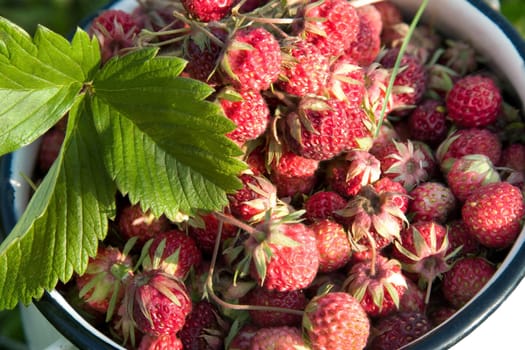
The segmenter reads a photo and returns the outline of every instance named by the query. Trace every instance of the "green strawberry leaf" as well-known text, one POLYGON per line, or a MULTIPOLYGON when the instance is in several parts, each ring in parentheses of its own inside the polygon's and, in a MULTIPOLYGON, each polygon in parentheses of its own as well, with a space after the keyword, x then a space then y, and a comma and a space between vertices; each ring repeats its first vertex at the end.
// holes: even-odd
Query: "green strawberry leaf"
POLYGON ((2 125, 0 132, 0 155, 6 154, 34 141, 64 116, 74 103, 85 82, 91 77, 100 62, 100 49, 95 39, 91 40, 84 31, 78 29, 71 43, 59 35, 42 26, 38 27, 33 39, 22 29, 0 16, 0 99, 3 103, 0 107, 0 118, 2 125))
POLYGON ((155 57, 156 50, 142 50, 110 61, 93 82, 94 97, 92 101, 93 115, 105 149, 105 165, 116 182, 120 192, 128 195, 132 203, 140 202, 144 209, 150 209, 156 215, 164 214, 173 221, 181 214, 194 214, 195 209, 214 210, 224 207, 227 203, 226 193, 239 189, 241 185, 236 175, 245 169, 245 164, 233 157, 240 155, 238 147, 224 135, 235 126, 223 114, 219 106, 204 100, 213 91, 209 86, 198 81, 177 77, 184 67, 184 61, 175 57, 155 57))
POLYGON ((20 301, 25 304, 29 304, 33 298, 39 298, 45 290, 54 288, 59 280, 68 281, 74 272, 80 272, 86 269, 89 257, 95 255, 99 241, 106 236, 108 229, 108 220, 114 217, 116 188, 108 175, 100 169, 103 154, 91 116, 87 114, 84 105, 85 101, 80 98, 70 111, 66 136, 60 155, 34 194, 22 216, 7 238, 0 244, 0 309, 13 308, 20 301))

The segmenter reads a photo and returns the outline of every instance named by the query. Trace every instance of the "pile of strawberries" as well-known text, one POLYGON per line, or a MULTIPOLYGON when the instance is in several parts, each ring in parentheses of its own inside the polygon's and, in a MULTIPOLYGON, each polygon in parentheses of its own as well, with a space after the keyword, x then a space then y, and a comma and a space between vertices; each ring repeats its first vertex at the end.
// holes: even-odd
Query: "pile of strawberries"
MULTIPOLYGON (((59 288, 90 321, 125 347, 143 349, 396 349, 438 326, 468 302, 492 276, 521 231, 524 209, 522 192, 525 173, 525 147, 514 130, 521 120, 502 79, 489 69, 468 42, 442 36, 436 28, 420 23, 403 47, 409 28, 398 7, 389 1, 223 0, 142 0, 131 13, 107 9, 94 19, 89 31, 101 42, 104 61, 140 47, 159 46, 161 55, 176 55, 188 60, 183 76, 205 81, 216 89, 212 98, 238 127, 227 135, 242 148, 249 170, 239 175, 244 188, 228 196, 229 204, 221 213, 204 213, 175 222, 149 214, 125 197, 119 198, 118 216, 85 273, 59 288)), ((47 134, 40 153, 40 170, 47 170, 64 132, 58 126, 47 134)))

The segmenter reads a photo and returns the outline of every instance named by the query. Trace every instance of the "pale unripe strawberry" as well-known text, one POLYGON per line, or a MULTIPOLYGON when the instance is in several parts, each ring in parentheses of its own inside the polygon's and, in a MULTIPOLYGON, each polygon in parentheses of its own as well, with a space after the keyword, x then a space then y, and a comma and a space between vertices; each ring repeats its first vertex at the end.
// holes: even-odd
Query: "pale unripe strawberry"
POLYGON ((318 220, 308 226, 315 234, 319 256, 319 272, 331 272, 343 267, 349 262, 352 254, 352 248, 347 235, 346 231, 342 225, 330 219, 326 219, 322 220, 318 220))
POLYGON ((466 200, 462 208, 462 218, 470 233, 476 237, 483 246, 494 248, 503 248, 508 247, 513 244, 521 229, 521 221, 525 212, 522 193, 519 188, 506 182, 497 182, 488 184, 480 187, 473 192, 466 200))
POLYGON ((415 187, 409 194, 410 201, 409 202, 408 215, 412 221, 427 221, 434 220, 439 223, 445 223, 448 218, 456 208, 457 200, 450 188, 439 182, 424 182, 415 187))
POLYGON ((500 89, 490 77, 476 74, 472 74, 464 77, 457 81, 449 92, 446 98, 446 105, 449 118, 458 126, 462 128, 483 127, 491 124, 495 122, 501 110, 502 100, 500 89))

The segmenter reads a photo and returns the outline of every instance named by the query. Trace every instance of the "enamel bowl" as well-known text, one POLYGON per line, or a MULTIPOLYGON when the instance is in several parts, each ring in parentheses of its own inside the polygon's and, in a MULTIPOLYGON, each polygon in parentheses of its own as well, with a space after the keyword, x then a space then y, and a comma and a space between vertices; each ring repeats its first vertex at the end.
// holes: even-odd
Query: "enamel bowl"
MULTIPOLYGON (((422 21, 430 21, 446 35, 462 39, 472 44, 483 55, 487 58, 494 70, 507 79, 516 92, 516 97, 522 106, 525 101, 525 43, 509 22, 499 13, 481 0, 431 0, 422 21)), ((522 279, 525 272, 525 233, 522 231, 517 241, 493 277, 471 302, 466 305, 450 319, 429 333, 405 347, 405 349, 434 349, 461 348, 463 338, 476 337, 475 329, 485 322, 489 322, 499 307, 507 301, 522 279)), ((9 232, 24 209, 30 192, 28 186, 20 174, 31 174, 38 144, 34 144, 0 159, 0 221, 2 225, 0 231, 9 232)), ((77 313, 57 291, 45 292, 42 299, 33 303, 47 319, 69 342, 82 349, 123 349, 119 345, 95 329, 77 313)), ((393 0, 409 14, 413 14, 421 2, 420 0, 393 0)), ((129 10, 134 4, 134 0, 112 2, 111 7, 129 10)))

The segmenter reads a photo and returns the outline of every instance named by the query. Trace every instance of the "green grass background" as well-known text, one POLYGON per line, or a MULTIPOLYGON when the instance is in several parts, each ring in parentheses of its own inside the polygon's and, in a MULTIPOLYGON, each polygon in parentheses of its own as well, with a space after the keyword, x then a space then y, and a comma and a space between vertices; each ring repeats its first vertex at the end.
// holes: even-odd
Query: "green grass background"
MULTIPOLYGON (((107 0, 0 0, 0 15, 18 24, 32 34, 38 23, 64 35, 68 35, 76 26, 82 20, 105 4, 107 0)), ((0 311, 0 350, 21 350, 25 348, 25 340, 21 325, 20 316, 17 309, 10 311, 0 311)), ((525 7, 524 0, 501 0, 501 11, 525 38, 525 7)))

